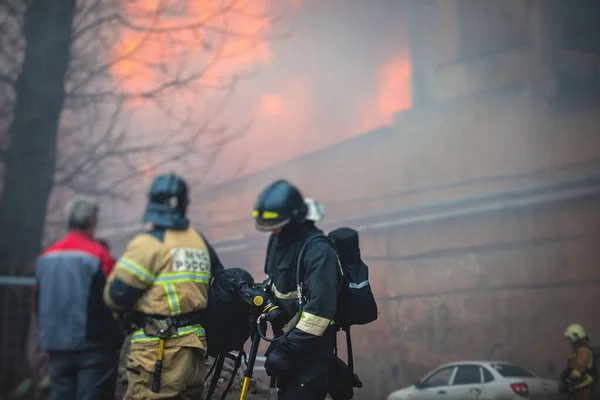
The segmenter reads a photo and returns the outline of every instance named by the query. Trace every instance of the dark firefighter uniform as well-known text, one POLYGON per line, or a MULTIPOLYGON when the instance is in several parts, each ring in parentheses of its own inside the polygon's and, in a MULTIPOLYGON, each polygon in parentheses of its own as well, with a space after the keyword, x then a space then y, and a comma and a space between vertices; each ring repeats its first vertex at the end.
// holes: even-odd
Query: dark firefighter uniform
POLYGON ((287 400, 309 399, 314 400, 326 399, 327 391, 327 382, 329 367, 334 354, 336 329, 333 320, 336 310, 338 295, 341 283, 341 276, 337 256, 330 244, 324 241, 314 241, 307 249, 303 258, 303 275, 305 302, 302 314, 297 316, 298 304, 296 288, 296 264, 300 248, 310 236, 321 233, 312 222, 306 220, 307 208, 301 195, 297 189, 285 181, 277 181, 268 187, 261 193, 255 206, 254 214, 257 230, 273 232, 269 241, 265 268, 270 288, 279 305, 287 314, 290 320, 299 319, 296 326, 287 336, 273 344, 267 353, 265 368, 269 375, 277 377, 280 398, 287 400))
POLYGON ((196 399, 202 396, 205 374, 205 353, 207 349, 204 328, 192 317, 207 306, 209 281, 216 268, 222 268, 215 252, 195 229, 191 228, 185 214, 187 203, 187 186, 181 178, 172 174, 157 177, 150 190, 148 207, 144 219, 153 224, 150 230, 135 237, 117 263, 107 282, 104 295, 106 302, 112 309, 132 311, 133 319, 138 328, 132 335, 130 352, 127 364, 128 386, 125 399, 160 399, 167 398, 196 399), (157 360, 163 358, 158 392, 152 387, 155 382, 154 372, 157 367, 157 360), (162 336, 156 332, 158 326, 168 328, 162 336))
POLYGON ((589 341, 582 326, 578 324, 573 324, 568 326, 564 334, 570 341, 572 345, 573 351, 569 359, 567 369, 561 374, 561 380, 569 394, 570 399, 586 400, 592 399, 595 382, 597 378, 596 373, 596 368, 593 349, 588 344, 589 341))

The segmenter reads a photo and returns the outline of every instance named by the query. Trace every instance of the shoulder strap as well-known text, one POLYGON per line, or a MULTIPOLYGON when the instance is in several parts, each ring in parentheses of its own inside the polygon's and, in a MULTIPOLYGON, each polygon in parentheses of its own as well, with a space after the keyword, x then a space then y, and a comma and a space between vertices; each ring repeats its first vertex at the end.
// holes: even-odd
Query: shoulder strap
POLYGON ((299 288, 303 282, 303 279, 301 279, 302 273, 302 268, 304 260, 304 257, 309 247, 314 243, 318 241, 327 241, 329 244, 329 240, 327 236, 321 233, 319 233, 308 237, 303 244, 299 252, 297 257, 296 270, 296 284, 299 288))
POLYGON ((265 261, 264 272, 267 275, 269 275, 268 266, 271 265, 271 260, 273 252, 273 248, 272 250, 274 239, 275 239, 275 235, 271 234, 268 241, 267 246, 265 261))
POLYGON ((347 349, 348 365, 351 376, 353 380, 353 386, 357 388, 362 388, 363 384, 356 373, 354 371, 354 363, 352 345, 350 327, 348 327, 343 330, 346 332, 347 349))
POLYGON ((352 348, 352 342, 351 338, 350 327, 349 327, 345 329, 344 329, 346 336, 347 349, 348 365, 350 372, 353 377, 354 374, 354 364, 352 348))

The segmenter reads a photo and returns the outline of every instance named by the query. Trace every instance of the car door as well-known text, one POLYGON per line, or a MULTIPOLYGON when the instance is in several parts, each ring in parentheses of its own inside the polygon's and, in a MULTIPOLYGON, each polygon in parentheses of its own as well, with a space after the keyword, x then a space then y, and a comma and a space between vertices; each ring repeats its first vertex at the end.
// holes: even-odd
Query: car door
POLYGON ((435 370, 420 382, 420 387, 415 389, 411 398, 418 400, 430 400, 445 399, 444 395, 450 386, 456 367, 454 366, 447 366, 435 370))
POLYGON ((483 386, 483 373, 480 366, 476 364, 466 364, 457 366, 457 370, 455 372, 450 386, 443 391, 446 393, 439 393, 440 395, 439 399, 452 400, 477 400, 482 392, 483 386))

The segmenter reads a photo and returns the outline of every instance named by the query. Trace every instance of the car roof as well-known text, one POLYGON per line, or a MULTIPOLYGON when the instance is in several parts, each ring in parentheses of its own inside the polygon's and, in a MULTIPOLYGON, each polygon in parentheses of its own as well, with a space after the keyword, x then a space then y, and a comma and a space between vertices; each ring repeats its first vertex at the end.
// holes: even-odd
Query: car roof
POLYGON ((513 362, 503 361, 489 361, 477 360, 473 360, 471 361, 457 361, 444 364, 439 366, 434 369, 437 369, 443 367, 457 366, 464 365, 470 365, 475 364, 482 365, 480 364, 487 365, 500 364, 515 365, 519 365, 513 362))

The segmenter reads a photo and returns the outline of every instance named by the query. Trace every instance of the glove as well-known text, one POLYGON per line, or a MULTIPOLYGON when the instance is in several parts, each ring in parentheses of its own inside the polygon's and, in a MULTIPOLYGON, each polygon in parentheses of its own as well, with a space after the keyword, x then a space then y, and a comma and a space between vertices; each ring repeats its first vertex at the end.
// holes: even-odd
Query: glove
POLYGON ((571 368, 567 368, 561 373, 560 380, 562 382, 566 385, 570 385, 574 382, 573 381, 570 376, 573 370, 571 368))
POLYGON ((288 354, 282 351, 278 348, 276 348, 268 354, 264 365, 266 372, 268 376, 276 376, 288 370, 292 367, 292 363, 288 354))

